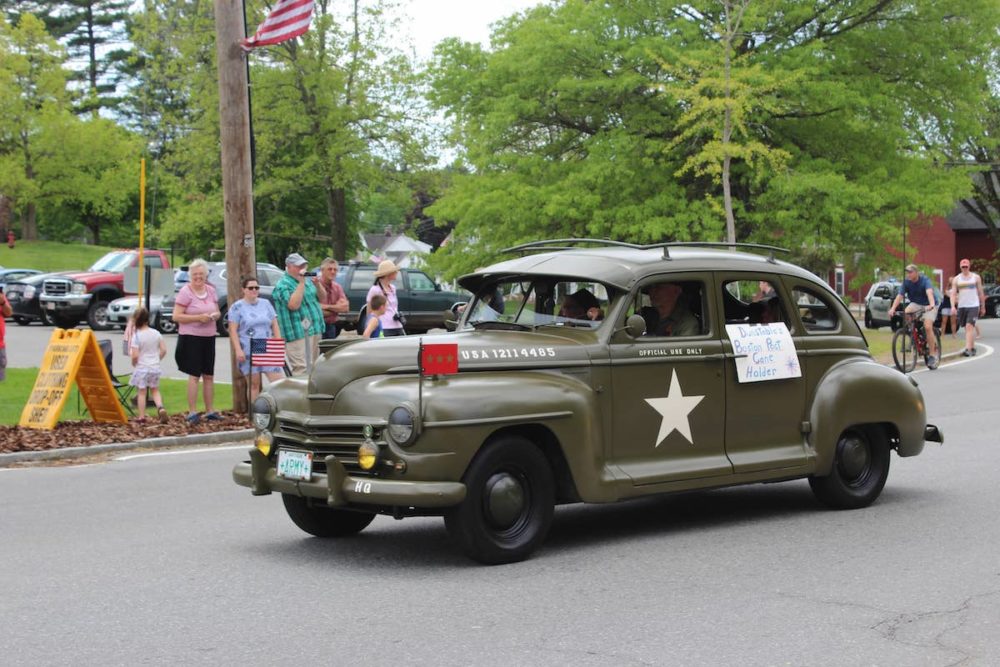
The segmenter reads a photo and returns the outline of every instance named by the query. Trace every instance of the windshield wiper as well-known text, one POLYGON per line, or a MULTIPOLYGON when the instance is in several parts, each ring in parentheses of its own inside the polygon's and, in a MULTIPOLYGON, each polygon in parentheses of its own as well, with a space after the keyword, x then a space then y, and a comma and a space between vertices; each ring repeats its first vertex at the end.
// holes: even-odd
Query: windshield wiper
POLYGON ((534 330, 529 326, 524 324, 513 322, 507 322, 495 320, 474 320, 466 323, 477 329, 482 328, 486 329, 493 328, 500 330, 516 330, 529 331, 534 330))

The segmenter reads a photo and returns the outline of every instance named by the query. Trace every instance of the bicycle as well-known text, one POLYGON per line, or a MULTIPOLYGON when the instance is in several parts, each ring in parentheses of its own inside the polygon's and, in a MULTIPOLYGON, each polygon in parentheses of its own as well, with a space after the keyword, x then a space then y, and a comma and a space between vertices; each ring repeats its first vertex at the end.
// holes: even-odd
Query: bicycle
MULTIPOLYGON (((926 309, 920 309, 909 313, 904 313, 904 325, 894 332, 892 343, 892 353, 894 362, 897 369, 904 373, 910 372, 915 369, 918 357, 922 357, 926 366, 930 370, 935 370, 938 366, 938 359, 930 357, 923 316, 926 309)), ((937 345, 938 355, 942 354, 941 332, 939 327, 933 327, 933 332, 937 345)))

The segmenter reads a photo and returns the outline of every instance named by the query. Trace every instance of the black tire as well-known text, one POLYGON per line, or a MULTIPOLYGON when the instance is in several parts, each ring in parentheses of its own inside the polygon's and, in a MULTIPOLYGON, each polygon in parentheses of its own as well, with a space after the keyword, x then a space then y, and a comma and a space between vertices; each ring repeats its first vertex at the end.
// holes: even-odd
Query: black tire
POLYGON ((21 316, 14 316, 13 318, 14 322, 20 326, 26 326, 30 325, 31 321, 29 318, 21 316))
POLYGON ((105 300, 94 300, 91 304, 87 312, 87 322, 91 329, 95 331, 105 331, 111 329, 112 325, 109 320, 108 315, 108 308, 109 302, 105 300))
POLYGON ((217 323, 217 332, 219 336, 229 336, 228 327, 228 307, 221 307, 221 315, 217 323))
POLYGON ((157 316, 155 328, 163 334, 172 334, 177 332, 177 323, 171 319, 166 318, 161 314, 157 316))
POLYGON ((877 329, 874 324, 870 310, 866 308, 864 316, 864 325, 866 329, 877 329))
POLYGON ((904 373, 909 373, 915 369, 917 358, 913 339, 906 328, 900 328, 895 331, 892 340, 892 356, 897 369, 904 373))
POLYGON ((445 513, 445 522, 448 532, 470 558, 485 564, 500 564, 524 560, 544 541, 552 521, 555 496, 553 474, 547 458, 534 444, 521 437, 509 436, 490 443, 476 456, 463 477, 468 491, 463 503, 445 513))
POLYGON ((993 306, 993 317, 998 318, 1000 318, 1000 301, 997 301, 993 306))
POLYGON ((810 487, 820 502, 834 509, 856 509, 868 506, 878 498, 886 482, 890 465, 890 449, 888 439, 882 426, 852 427, 843 433, 837 443, 832 469, 828 476, 820 477, 813 476, 809 478, 810 487))
POLYGON ((343 510, 316 505, 310 505, 306 498, 282 493, 282 499, 286 512, 296 526, 305 532, 314 536, 324 538, 349 536, 359 533, 371 523, 375 517, 374 513, 343 510))
POLYGON ((58 328, 67 329, 75 327, 78 323, 78 321, 70 317, 59 315, 54 315, 52 316, 47 316, 47 319, 42 320, 43 324, 50 324, 58 328))

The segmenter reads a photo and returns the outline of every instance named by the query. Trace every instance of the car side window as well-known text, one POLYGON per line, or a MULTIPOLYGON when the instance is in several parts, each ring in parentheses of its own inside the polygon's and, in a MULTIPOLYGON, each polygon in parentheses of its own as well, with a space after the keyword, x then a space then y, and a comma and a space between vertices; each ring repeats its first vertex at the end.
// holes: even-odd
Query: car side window
POLYGON ((782 302, 781 297, 776 288, 776 281, 767 279, 730 280, 723 284, 723 300, 726 322, 730 324, 770 324, 780 322, 789 323, 788 310, 782 302))
POLYGON ((839 330, 839 321, 836 309, 831 305, 830 297, 805 287, 795 287, 792 292, 792 296, 804 327, 808 333, 828 333, 839 330))
POLYGON ((646 337, 682 337, 703 335, 709 330, 708 311, 705 305, 706 292, 704 284, 698 281, 664 280, 646 284, 637 291, 627 312, 626 317, 637 314, 643 317, 646 323, 646 337))
POLYGON ((163 266, 162 258, 158 255, 154 255, 144 254, 143 258, 143 262, 145 266, 156 268, 162 268, 163 266))
POLYGON ((367 291, 374 283, 374 278, 375 268, 359 268, 354 271, 351 279, 349 289, 354 290, 363 290, 367 291))
POLYGON ((282 272, 267 268, 262 268, 258 270, 258 282, 263 285, 272 286, 276 285, 282 276, 282 272))
POLYGON ((419 291, 432 292, 436 290, 436 285, 427 275, 421 272, 409 272, 408 276, 409 280, 409 287, 411 291, 419 291))

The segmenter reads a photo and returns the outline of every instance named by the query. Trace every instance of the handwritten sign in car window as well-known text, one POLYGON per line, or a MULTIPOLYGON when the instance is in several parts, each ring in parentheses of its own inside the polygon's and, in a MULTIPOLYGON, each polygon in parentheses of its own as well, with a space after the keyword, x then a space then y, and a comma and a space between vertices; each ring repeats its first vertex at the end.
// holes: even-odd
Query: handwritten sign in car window
POLYGON ((801 377, 801 372, 796 351, 788 329, 783 322, 769 324, 754 325, 744 324, 726 324, 726 332, 732 343, 739 383, 747 383, 801 377))

